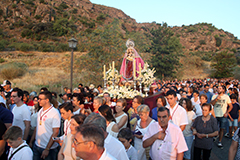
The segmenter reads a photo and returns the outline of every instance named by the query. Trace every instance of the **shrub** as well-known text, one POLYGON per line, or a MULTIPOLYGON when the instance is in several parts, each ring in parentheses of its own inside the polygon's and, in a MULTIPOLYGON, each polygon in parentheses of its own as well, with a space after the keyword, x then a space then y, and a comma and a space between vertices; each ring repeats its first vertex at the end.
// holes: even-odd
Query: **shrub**
POLYGON ((206 33, 206 36, 211 35, 211 32, 210 31, 206 33))
POLYGON ((101 13, 96 19, 99 21, 103 21, 106 20, 106 15, 105 15, 101 13))
POLYGON ((213 36, 215 37, 216 42, 216 46, 219 47, 221 46, 222 40, 218 35, 213 36))
POLYGON ((193 27, 189 27, 187 30, 187 32, 197 32, 199 30, 197 28, 193 27))
POLYGON ((31 36, 33 34, 31 30, 27 29, 24 29, 21 34, 21 35, 23 38, 29 36, 31 36))
POLYGON ((75 7, 72 11, 73 14, 77 14, 78 12, 78 11, 75 7))
POLYGON ((200 45, 205 45, 206 44, 205 40, 199 40, 200 45))
POLYGON ((27 51, 33 50, 35 48, 31 45, 26 43, 22 43, 20 46, 19 50, 26 52, 27 51))
POLYGON ((69 45, 65 43, 61 43, 57 44, 57 45, 55 49, 56 53, 57 52, 69 51, 69 45))
POLYGON ((68 5, 66 3, 62 2, 59 6, 58 9, 62 11, 63 10, 68 8, 68 5))
POLYGON ((17 4, 12 4, 12 8, 16 8, 17 6, 17 4))
POLYGON ((4 15, 3 14, 3 10, 1 8, 0 10, 0 16, 4 15))
POLYGON ((44 0, 40 0, 40 3, 45 3, 45 1, 44 0))
POLYGON ((14 63, 9 63, 1 66, 0 71, 1 77, 3 77, 5 79, 9 79, 9 80, 17 78, 22 76, 27 72, 28 66, 24 63, 12 62, 14 63))
POLYGON ((6 61, 2 58, 0 58, 0 63, 2 63, 6 61))
POLYGON ((38 20, 39 19, 41 18, 41 15, 36 15, 34 18, 38 20))

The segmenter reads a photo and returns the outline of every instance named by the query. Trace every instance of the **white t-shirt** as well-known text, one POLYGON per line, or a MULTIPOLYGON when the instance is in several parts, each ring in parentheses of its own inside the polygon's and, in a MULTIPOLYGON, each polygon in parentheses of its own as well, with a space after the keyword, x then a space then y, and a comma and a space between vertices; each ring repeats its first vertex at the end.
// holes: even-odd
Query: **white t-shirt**
POLYGON ((193 136, 191 128, 193 122, 191 121, 194 120, 196 117, 196 115, 194 111, 188 111, 187 113, 188 119, 188 123, 185 128, 183 132, 184 136, 186 137, 193 136))
POLYGON ((25 104, 22 105, 18 107, 17 104, 12 110, 13 116, 14 114, 13 119, 12 127, 13 126, 17 126, 21 128, 22 130, 23 136, 24 134, 25 126, 24 121, 31 121, 31 113, 27 105, 25 104))
MULTIPOLYGON (((127 116, 128 117, 128 115, 124 112, 123 114, 117 117, 115 117, 116 123, 119 123, 122 118, 122 117, 127 116)), ((119 131, 122 129, 127 127, 127 120, 126 122, 120 129, 119 127, 119 131)), ((128 119, 129 118, 127 118, 127 119, 128 119)))
POLYGON ((64 140, 66 136, 70 133, 71 133, 70 125, 71 119, 70 120, 66 119, 64 122, 64 134, 59 138, 62 140, 64 140))
MULTIPOLYGON (((161 140, 157 139, 152 145, 150 149, 150 155, 153 160, 176 160, 177 153, 181 153, 187 151, 188 149, 182 132, 180 128, 176 125, 172 123, 168 122, 168 126, 165 132, 166 134, 164 140, 161 140)), ((155 134, 162 130, 158 122, 151 123, 146 133, 143 138, 143 141, 151 137, 155 134)))
POLYGON ((191 99, 191 101, 193 106, 198 105, 196 104, 200 104, 200 99, 198 97, 198 99, 195 103, 194 98, 193 96, 191 99))
POLYGON ((73 112, 74 115, 79 114, 80 114, 80 112, 81 108, 80 107, 77 111, 73 112))
POLYGON ((25 140, 23 143, 16 148, 10 148, 8 156, 8 160, 10 157, 16 150, 22 146, 26 145, 28 146, 26 146, 22 148, 17 152, 15 153, 11 159, 12 160, 32 160, 33 158, 33 153, 30 147, 27 144, 25 140))
POLYGON ((118 160, 128 160, 128 157, 125 149, 122 143, 115 138, 113 137, 109 134, 108 135, 105 139, 104 142, 104 147, 108 153, 115 157, 118 160))
POLYGON ((0 94, 0 102, 4 103, 6 106, 6 101, 0 94))
MULTIPOLYGON (((44 111, 43 112, 43 108, 40 109, 38 113, 37 123, 36 134, 36 139, 35 144, 39 147, 45 149, 53 133, 53 128, 60 128, 61 117, 57 109, 55 109, 52 105, 50 108, 44 111), (41 126, 40 124, 40 115, 42 118, 41 126)), ((58 143, 54 142, 51 148, 52 149, 56 148, 58 145, 58 143)))
POLYGON ((126 150, 128 156, 130 160, 138 160, 137 157, 138 152, 137 151, 131 144, 129 148, 129 149, 126 150))
POLYGON ((101 160, 118 160, 115 158, 110 154, 106 151, 106 150, 105 148, 104 151, 100 158, 98 159, 101 160))
POLYGON ((187 113, 185 109, 177 103, 172 109, 169 105, 165 106, 170 110, 170 114, 172 117, 172 122, 178 126, 180 127, 182 125, 186 125, 188 124, 187 113))
MULTIPOLYGON (((230 97, 228 95, 224 94, 224 96, 223 94, 219 100, 218 99, 214 106, 214 110, 216 118, 217 117, 224 117, 222 116, 226 113, 228 104, 231 103, 230 97)), ((212 98, 212 100, 217 99, 215 98, 219 95, 213 95, 212 98)))
POLYGON ((196 116, 201 116, 202 114, 202 109, 200 105, 201 104, 198 104, 194 106, 196 110, 196 112, 195 110, 196 116))

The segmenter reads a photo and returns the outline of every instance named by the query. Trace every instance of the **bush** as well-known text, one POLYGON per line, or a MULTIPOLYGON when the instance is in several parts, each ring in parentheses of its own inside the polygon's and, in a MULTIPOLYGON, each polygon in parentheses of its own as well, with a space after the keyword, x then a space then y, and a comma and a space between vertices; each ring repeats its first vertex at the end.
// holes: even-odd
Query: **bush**
POLYGON ((205 45, 206 44, 205 40, 199 40, 200 45, 205 45))
POLYGON ((36 15, 34 18, 38 20, 39 19, 41 18, 41 15, 36 15))
POLYGON ((211 35, 211 32, 210 31, 206 33, 206 36, 211 35))
POLYGON ((197 32, 199 30, 197 28, 193 27, 189 27, 187 30, 187 32, 197 32))
POLYGON ((31 30, 27 29, 24 29, 21 34, 21 35, 23 38, 26 37, 31 36, 33 34, 31 30))
POLYGON ((0 51, 3 51, 9 43, 9 42, 5 40, 1 40, 0 43, 0 51))
POLYGON ((27 72, 28 66, 24 63, 12 62, 14 63, 9 63, 1 66, 0 71, 1 78, 2 76, 5 79, 9 79, 9 80, 17 78, 22 76, 27 72))
POLYGON ((2 58, 0 58, 0 63, 2 63, 6 61, 2 58))
POLYGON ((75 7, 72 11, 73 14, 77 14, 78 12, 78 11, 75 7))
POLYGON ((61 43, 57 44, 57 45, 55 49, 56 52, 60 52, 69 51, 69 45, 65 43, 61 43))
POLYGON ((22 43, 20 46, 19 50, 26 52, 27 51, 33 50, 35 48, 31 45, 26 43, 22 43))
POLYGON ((68 5, 66 3, 62 2, 59 6, 58 9, 62 11, 63 11, 63 10, 68 8, 68 5))
POLYGON ((12 8, 16 8, 17 6, 17 4, 12 4, 12 8))
POLYGON ((1 8, 0 10, 0 16, 4 15, 3 14, 3 10, 1 8))
POLYGON ((45 3, 45 1, 44 0, 40 0, 40 3, 45 3))
POLYGON ((222 40, 218 35, 213 36, 215 37, 216 42, 216 46, 219 47, 221 46, 222 40))

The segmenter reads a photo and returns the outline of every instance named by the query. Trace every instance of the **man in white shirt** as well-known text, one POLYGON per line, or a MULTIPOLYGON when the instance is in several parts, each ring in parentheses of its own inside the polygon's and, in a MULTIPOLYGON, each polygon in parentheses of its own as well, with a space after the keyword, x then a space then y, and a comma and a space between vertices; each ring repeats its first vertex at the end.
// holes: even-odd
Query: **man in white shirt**
POLYGON ((98 126, 103 130, 104 134, 104 138, 105 138, 104 142, 104 146, 107 152, 113 156, 118 160, 128 160, 128 157, 125 148, 121 142, 117 139, 113 137, 109 134, 106 131, 106 121, 103 117, 96 113, 92 113, 84 120, 84 124, 93 124, 98 126))
POLYGON ((20 127, 16 126, 11 126, 5 133, 3 136, 3 138, 8 144, 11 148, 10 148, 8 156, 8 159, 15 160, 32 160, 33 158, 33 153, 31 149, 27 144, 22 138, 22 131, 20 127))
POLYGON ((151 146, 150 151, 150 155, 153 160, 182 160, 183 158, 184 152, 188 150, 183 134, 180 128, 174 124, 170 122, 169 123, 170 117, 170 112, 168 108, 164 107, 160 107, 157 114, 158 118, 158 122, 151 123, 147 131, 142 140, 143 140, 143 147, 146 148, 151 146))
POLYGON ((216 118, 220 126, 219 138, 218 147, 222 147, 223 146, 221 142, 223 137, 224 127, 225 129, 225 124, 227 121, 227 117, 229 113, 232 109, 233 107, 230 98, 226 93, 225 95, 226 89, 226 87, 224 86, 219 86, 218 89, 218 93, 217 95, 213 95, 212 98, 211 104, 214 106, 214 110, 216 118), (227 107, 227 106, 229 106, 228 110, 227 107))
POLYGON ((99 127, 95 125, 91 124, 87 124, 83 125, 79 128, 77 128, 77 132, 74 137, 72 147, 74 147, 76 152, 76 156, 82 158, 80 159, 89 160, 117 160, 111 155, 110 155, 104 147, 104 134, 103 130, 99 127))
POLYGON ((60 124, 60 120, 61 118, 58 110, 54 108, 52 104, 50 103, 52 98, 52 94, 48 91, 44 91, 39 94, 39 105, 43 107, 38 111, 37 124, 37 125, 35 129, 30 142, 29 141, 29 145, 32 145, 34 138, 36 139, 34 144, 33 147, 33 154, 34 152, 33 159, 35 160, 39 160, 43 159, 48 160, 53 160, 57 159, 58 149, 57 150, 58 144, 59 143, 54 142, 52 138, 57 136, 59 132, 60 124))
POLYGON ((65 136, 67 136, 67 134, 71 133, 70 126, 71 118, 74 114, 73 113, 73 107, 71 103, 67 102, 64 103, 59 106, 59 107, 61 115, 61 116, 64 120, 64 133, 60 138, 60 140, 64 140, 65 136))
POLYGON ((12 126, 18 126, 22 129, 23 133, 23 140, 27 140, 28 135, 30 130, 31 114, 31 113, 28 107, 23 101, 23 92, 22 90, 18 88, 14 88, 12 91, 11 96, 12 103, 16 104, 17 105, 13 108, 12 112, 14 116, 13 117, 13 121, 12 126))
POLYGON ((168 100, 168 105, 166 106, 170 111, 171 118, 170 116, 170 118, 173 123, 178 126, 179 126, 182 131, 183 131, 188 123, 187 113, 185 109, 181 106, 178 104, 177 100, 177 96, 175 91, 173 90, 169 90, 166 94, 167 102, 168 100))

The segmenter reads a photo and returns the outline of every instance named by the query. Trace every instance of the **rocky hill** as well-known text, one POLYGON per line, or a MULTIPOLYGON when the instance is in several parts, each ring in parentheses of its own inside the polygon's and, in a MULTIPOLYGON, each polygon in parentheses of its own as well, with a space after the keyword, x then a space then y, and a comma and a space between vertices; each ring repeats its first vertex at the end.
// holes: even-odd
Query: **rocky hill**
MULTIPOLYGON (((89 34, 99 27, 109 24, 115 19, 117 19, 121 25, 119 32, 121 33, 124 40, 130 37, 131 33, 136 33, 144 35, 148 34, 152 28, 155 28, 161 25, 154 22, 150 23, 137 23, 136 20, 127 15, 122 11, 114 8, 101 5, 94 4, 87 0, 11 0, 0 1, 0 36, 9 42, 19 42, 19 41, 27 43, 37 42, 56 43, 66 43, 67 39, 73 35, 80 41, 81 41, 89 34)), ((209 52, 214 52, 225 49, 234 50, 240 47, 240 41, 232 34, 226 31, 217 29, 214 25, 205 23, 200 23, 195 25, 176 27, 178 26, 171 27, 176 36, 180 38, 180 42, 184 46, 184 50, 188 52, 200 51, 209 52)), ((6 44, 2 48, 6 48, 6 44)))

